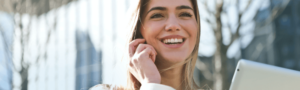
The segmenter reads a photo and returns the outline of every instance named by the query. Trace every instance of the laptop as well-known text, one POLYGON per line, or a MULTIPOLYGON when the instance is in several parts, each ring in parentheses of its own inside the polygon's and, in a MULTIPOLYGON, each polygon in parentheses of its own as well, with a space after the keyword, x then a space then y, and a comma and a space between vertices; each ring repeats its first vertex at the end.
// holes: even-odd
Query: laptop
POLYGON ((230 88, 230 90, 300 90, 300 72, 295 70, 287 69, 271 65, 261 63, 247 60, 240 60, 237 65, 232 81, 230 88))

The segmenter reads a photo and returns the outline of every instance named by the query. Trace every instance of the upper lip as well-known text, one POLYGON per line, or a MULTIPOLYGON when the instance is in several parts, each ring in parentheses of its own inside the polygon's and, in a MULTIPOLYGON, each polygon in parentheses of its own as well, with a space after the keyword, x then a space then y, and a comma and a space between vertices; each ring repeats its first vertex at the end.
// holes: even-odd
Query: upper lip
POLYGON ((170 36, 166 36, 159 39, 161 40, 174 38, 181 38, 186 39, 182 36, 178 35, 168 35, 170 36))

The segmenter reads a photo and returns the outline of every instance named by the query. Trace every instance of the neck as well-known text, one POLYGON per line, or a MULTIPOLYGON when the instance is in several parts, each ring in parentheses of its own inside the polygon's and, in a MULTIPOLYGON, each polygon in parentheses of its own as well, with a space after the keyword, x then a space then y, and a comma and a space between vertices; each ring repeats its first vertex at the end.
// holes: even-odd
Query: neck
MULTIPOLYGON (((165 63, 162 65, 161 61, 160 63, 156 63, 157 67, 159 70, 163 70, 168 68, 172 66, 172 65, 176 65, 176 66, 172 68, 165 71, 162 71, 161 74, 161 84, 167 85, 172 87, 176 89, 177 90, 181 90, 182 88, 182 80, 183 66, 185 65, 181 65, 171 64, 169 65, 165 63)), ((177 64, 179 64, 178 62, 177 64)))

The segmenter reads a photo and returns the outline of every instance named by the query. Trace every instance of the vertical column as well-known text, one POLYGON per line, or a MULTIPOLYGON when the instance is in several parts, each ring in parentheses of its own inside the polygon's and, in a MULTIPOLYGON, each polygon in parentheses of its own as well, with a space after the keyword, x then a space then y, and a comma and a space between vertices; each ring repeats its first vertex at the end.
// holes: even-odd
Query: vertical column
POLYGON ((113 49, 113 32, 112 28, 113 24, 112 19, 113 18, 115 17, 112 17, 112 1, 110 0, 102 0, 101 6, 102 12, 102 17, 101 15, 102 20, 100 20, 104 23, 100 23, 103 25, 101 33, 102 33, 102 47, 103 55, 102 59, 103 71, 103 83, 108 84, 112 84, 112 80, 113 62, 113 54, 114 56, 113 49))

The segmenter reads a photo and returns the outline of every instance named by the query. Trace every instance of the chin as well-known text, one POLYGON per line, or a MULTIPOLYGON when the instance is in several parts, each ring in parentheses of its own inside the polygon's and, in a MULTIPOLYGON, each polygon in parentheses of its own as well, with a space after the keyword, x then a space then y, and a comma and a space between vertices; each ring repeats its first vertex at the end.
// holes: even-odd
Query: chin
POLYGON ((163 58, 168 61, 173 63, 177 63, 182 62, 186 60, 190 54, 186 53, 181 53, 171 52, 173 53, 168 53, 163 55, 163 58))
POLYGON ((182 62, 187 58, 177 57, 169 57, 171 58, 166 58, 166 60, 170 61, 168 62, 177 63, 182 62))

